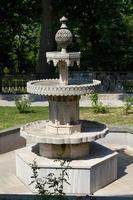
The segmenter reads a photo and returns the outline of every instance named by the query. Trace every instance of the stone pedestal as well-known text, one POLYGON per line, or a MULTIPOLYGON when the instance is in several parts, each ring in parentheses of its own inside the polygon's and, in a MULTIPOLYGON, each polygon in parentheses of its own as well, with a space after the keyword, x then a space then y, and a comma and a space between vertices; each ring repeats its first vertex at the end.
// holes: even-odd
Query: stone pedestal
POLYGON ((68 85, 68 67, 65 62, 61 61, 58 63, 59 73, 60 84, 67 85, 68 85))
POLYGON ((46 127, 46 130, 47 134, 54 134, 61 135, 72 134, 76 132, 80 132, 81 130, 81 128, 79 118, 79 101, 80 97, 78 96, 66 96, 68 97, 62 96, 52 96, 48 98, 49 104, 49 122, 46 127))
POLYGON ((48 122, 46 126, 46 132, 47 134, 58 135, 70 135, 75 133, 79 133, 81 131, 81 127, 80 123, 79 125, 68 125, 70 124, 62 125, 56 125, 50 122, 48 122))
MULTIPOLYGON (((71 168, 67 170, 68 172, 70 185, 66 184, 64 184, 64 192, 67 194, 92 194, 96 191, 111 183, 112 182, 117 179, 117 153, 112 151, 109 149, 105 147, 94 142, 93 141, 91 148, 91 152, 87 157, 77 160, 73 160, 69 163, 71 168)), ((33 184, 29 185, 30 181, 31 181, 32 171, 30 165, 34 161, 32 160, 36 159, 37 164, 40 169, 39 172, 39 176, 42 177, 46 177, 49 173, 53 173, 57 176, 59 176, 60 170, 60 166, 58 162, 54 162, 54 160, 39 156, 33 152, 31 148, 22 148, 24 149, 17 150, 16 153, 16 172, 17 176, 32 192, 36 192, 35 189, 35 185, 33 184)))
POLYGON ((52 121, 50 122, 54 124, 52 125, 75 125, 79 124, 79 101, 80 97, 78 96, 58 96, 52 97, 52 96, 48 98, 49 104, 49 121, 52 121))
POLYGON ((61 145, 53 144, 48 144, 40 143, 39 146, 39 155, 49 158, 56 159, 59 157, 61 157, 63 159, 78 159, 83 157, 88 156, 90 147, 90 143, 73 144, 59 144, 61 145))

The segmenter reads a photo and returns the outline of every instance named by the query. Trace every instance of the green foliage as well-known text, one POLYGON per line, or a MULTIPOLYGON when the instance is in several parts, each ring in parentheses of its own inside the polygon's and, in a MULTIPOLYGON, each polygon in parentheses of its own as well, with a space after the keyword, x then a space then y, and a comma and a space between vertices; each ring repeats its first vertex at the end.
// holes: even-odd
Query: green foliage
POLYGON ((109 112, 109 108, 108 107, 103 105, 100 101, 100 103, 98 103, 98 94, 94 92, 90 94, 90 98, 92 107, 94 113, 104 113, 102 114, 107 113, 109 112))
POLYGON ((125 80, 122 82, 124 89, 124 91, 128 93, 133 93, 133 80, 125 80))
POLYGON ((90 94, 90 98, 92 105, 92 106, 96 106, 98 103, 98 94, 94 92, 90 94))
POLYGON ((45 177, 39 177, 39 168, 35 159, 31 165, 32 170, 33 174, 32 177, 31 175, 32 180, 30 184, 35 184, 35 189, 37 189, 39 195, 51 195, 62 196, 66 194, 63 192, 64 188, 64 183, 68 184, 70 185, 69 181, 68 183, 69 176, 67 172, 70 167, 70 165, 69 167, 70 162, 69 160, 65 160, 57 159, 59 160, 55 160, 55 162, 59 162, 60 166, 60 173, 58 177, 56 177, 54 173, 50 173, 45 177))
POLYGON ((0 3, 1 20, 0 27, 0 56, 1 56, 0 60, 4 65, 8 67, 11 73, 17 72, 21 73, 22 71, 29 72, 34 72, 34 69, 37 61, 39 44, 40 23, 40 3, 34 0, 33 1, 29 0, 23 0, 15 1, 17 2, 6 0, 8 1, 1 0, 0 3))
MULTIPOLYGON (((133 60, 133 9, 133 1, 129 0, 100 0, 98 1, 82 0, 65 1, 67 0, 53 1, 51 0, 51 10, 53 10, 52 16, 47 16, 42 23, 42 30, 45 29, 45 24, 49 33, 57 31, 57 27, 58 19, 65 14, 69 19, 69 26, 74 35, 74 41, 70 50, 79 50, 82 52, 81 65, 81 70, 122 70, 132 70, 133 60), (47 19, 51 19, 52 26, 47 24, 47 19)), ((24 71, 29 72, 34 72, 38 57, 39 37, 40 32, 41 14, 42 6, 41 1, 31 0, 17 0, 16 2, 8 0, 0 0, 0 7, 1 18, 0 29, 0 61, 3 65, 8 67, 11 72, 20 72, 24 71)), ((43 0, 44 6, 47 11, 47 1, 43 0)), ((47 44, 49 49, 50 41, 46 41, 42 46, 47 44)), ((46 34, 46 40, 48 38, 46 34)))
POLYGON ((124 114, 128 114, 132 107, 133 103, 133 97, 129 96, 126 96, 124 99, 124 103, 123 110, 124 114))
POLYGON ((109 108, 101 103, 97 104, 97 105, 93 107, 93 111, 96 113, 104 113, 102 114, 107 113, 109 112, 109 108))
POLYGON ((11 61, 14 67, 14 70, 16 73, 24 71, 27 72, 31 72, 35 70, 36 69, 34 69, 37 62, 38 57, 39 41, 40 25, 37 23, 34 23, 30 24, 21 24, 20 27, 20 32, 15 35, 12 44, 12 52, 11 50, 8 54, 11 61))
POLYGON ((91 0, 93 1, 87 0, 78 0, 68 1, 62 0, 57 3, 60 5, 55 5, 57 9, 58 6, 59 10, 60 16, 67 12, 67 16, 70 20, 70 26, 74 33, 75 37, 75 41, 73 48, 76 49, 80 49, 82 53, 81 64, 81 69, 98 70, 132 70, 133 56, 133 42, 132 38, 133 34, 132 30, 133 28, 133 20, 132 16, 133 12, 133 1, 129 0, 103 0, 97 1, 91 0))
POLYGON ((30 106, 31 104, 27 96, 25 95, 23 95, 15 101, 16 106, 19 112, 22 113, 26 113, 30 111, 30 106))

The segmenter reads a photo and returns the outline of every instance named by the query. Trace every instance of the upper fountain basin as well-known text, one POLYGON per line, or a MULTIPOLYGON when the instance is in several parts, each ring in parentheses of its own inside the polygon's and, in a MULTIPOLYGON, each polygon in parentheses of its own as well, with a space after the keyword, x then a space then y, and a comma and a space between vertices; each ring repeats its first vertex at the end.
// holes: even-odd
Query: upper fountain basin
POLYGON ((59 62, 64 62, 69 68, 69 66, 73 66, 76 61, 77 65, 81 64, 80 63, 80 58, 81 52, 69 52, 71 53, 65 52, 60 52, 56 51, 54 52, 46 52, 46 56, 48 64, 50 61, 53 61, 54 66, 57 66, 59 62))
POLYGON ((100 81, 96 80, 94 80, 90 83, 85 80, 84 81, 82 80, 78 81, 78 85, 76 81, 72 80, 69 81, 68 85, 65 85, 61 84, 59 79, 42 79, 44 80, 39 80, 29 81, 27 84, 27 92, 33 94, 43 95, 48 96, 78 96, 88 94, 93 91, 94 91, 96 87, 100 84, 100 81))

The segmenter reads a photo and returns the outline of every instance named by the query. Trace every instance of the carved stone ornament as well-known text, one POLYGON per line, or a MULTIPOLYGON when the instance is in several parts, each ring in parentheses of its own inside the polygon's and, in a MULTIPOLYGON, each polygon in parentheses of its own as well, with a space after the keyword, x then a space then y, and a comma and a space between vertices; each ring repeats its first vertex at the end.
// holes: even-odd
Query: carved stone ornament
POLYGON ((41 95, 50 96, 73 96, 78 95, 76 96, 85 95, 95 90, 96 88, 101 82, 97 80, 93 80, 93 82, 92 83, 77 85, 62 85, 59 83, 59 79, 43 79, 45 80, 41 80, 29 81, 27 84, 27 92, 29 93, 41 95))
POLYGON ((72 40, 72 34, 67 28, 66 23, 68 20, 67 18, 63 17, 60 19, 60 21, 62 24, 60 28, 60 30, 58 30, 55 36, 55 40, 57 43, 60 48, 61 46, 62 51, 61 49, 61 52, 66 52, 66 50, 67 46, 71 44, 72 40))

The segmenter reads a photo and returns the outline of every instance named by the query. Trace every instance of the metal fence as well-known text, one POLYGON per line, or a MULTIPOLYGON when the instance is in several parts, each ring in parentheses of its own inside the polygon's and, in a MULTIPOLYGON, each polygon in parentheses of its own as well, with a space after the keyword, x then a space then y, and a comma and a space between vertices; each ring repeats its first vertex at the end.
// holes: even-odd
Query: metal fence
MULTIPOLYGON (((92 80, 93 79, 97 79, 101 81, 101 84, 99 88, 99 92, 107 92, 105 93, 112 92, 117 92, 115 93, 122 92, 133 93, 133 72, 124 73, 120 72, 121 73, 111 72, 74 72, 70 73, 69 77, 79 80, 84 79, 92 80)), ((43 74, 39 75, 34 74, 32 75, 11 75, 1 76, 0 79, 0 92, 6 94, 22 94, 27 92, 26 89, 26 87, 27 81, 46 78, 46 74, 45 77, 43 74)), ((54 77, 57 78, 57 75, 54 77)))
POLYGON ((122 92, 133 93, 133 72, 105 72, 101 71, 103 72, 72 72, 70 75, 70 77, 78 80, 83 79, 87 79, 89 80, 96 79, 101 81, 101 85, 99 87, 99 92, 104 93, 104 92, 109 93, 111 92, 118 93, 122 92))
POLYGON ((1 87, 0 89, 1 93, 8 94, 22 94, 27 92, 26 89, 26 87, 27 81, 35 79, 35 76, 31 75, 32 76, 27 75, 29 76, 23 75, 8 75, 1 77, 1 82, 0 87, 1 87))

